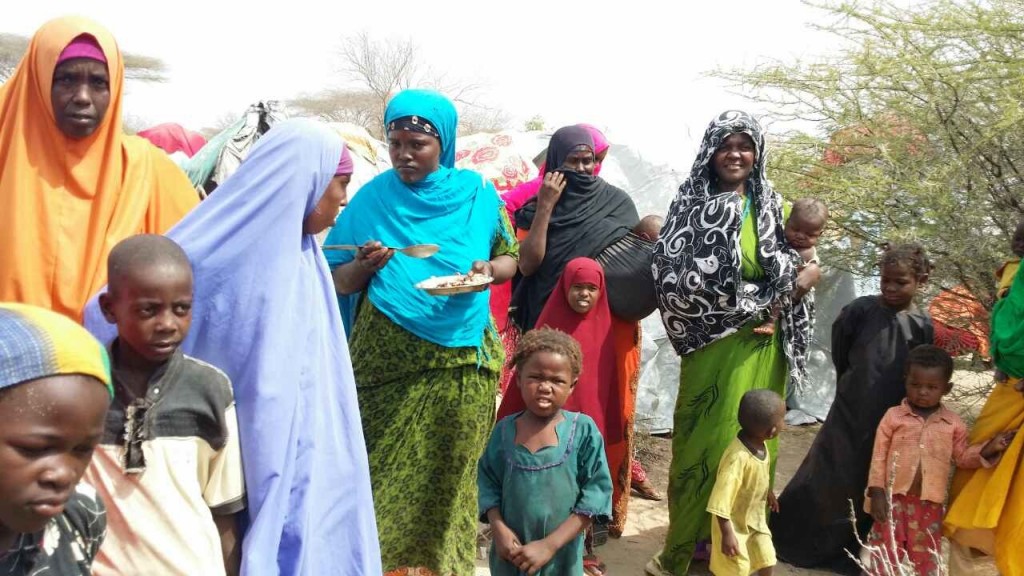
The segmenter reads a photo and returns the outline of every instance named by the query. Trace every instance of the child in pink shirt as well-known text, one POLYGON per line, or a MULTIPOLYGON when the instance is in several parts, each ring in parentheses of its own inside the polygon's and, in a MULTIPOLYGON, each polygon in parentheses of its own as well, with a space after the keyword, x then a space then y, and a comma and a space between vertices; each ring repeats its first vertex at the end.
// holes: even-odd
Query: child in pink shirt
POLYGON ((936 346, 922 345, 911 350, 907 358, 906 381, 906 397, 901 404, 888 410, 879 425, 875 441, 865 505, 875 522, 861 555, 869 574, 885 574, 882 563, 896 564, 906 560, 913 562, 917 575, 934 576, 939 574, 938 562, 941 557, 942 521, 952 463, 961 468, 989 467, 1010 444, 1016 432, 1003 432, 985 443, 968 446, 968 429, 958 415, 942 406, 941 398, 952 390, 953 361, 949 354, 936 346), (891 491, 891 511, 887 496, 887 486, 891 491))

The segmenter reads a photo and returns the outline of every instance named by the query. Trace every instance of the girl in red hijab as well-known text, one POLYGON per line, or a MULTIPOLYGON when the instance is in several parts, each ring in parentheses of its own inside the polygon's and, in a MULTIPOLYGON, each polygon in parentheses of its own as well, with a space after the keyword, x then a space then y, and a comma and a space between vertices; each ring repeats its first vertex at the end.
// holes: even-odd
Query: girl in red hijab
MULTIPOLYGON (((617 393, 618 383, 614 342, 611 331, 612 319, 605 291, 604 271, 599 263, 589 258, 576 258, 567 264, 557 286, 539 316, 536 328, 548 327, 557 329, 570 335, 579 343, 583 354, 583 369, 574 392, 565 405, 565 409, 584 413, 595 420, 607 445, 620 441, 624 436, 621 402, 617 393)), ((508 394, 503 399, 497 419, 526 409, 520 394, 508 394)))
MULTIPOLYGON (((550 327, 569 334, 579 343, 583 354, 583 367, 577 384, 564 409, 584 413, 595 421, 605 441, 605 448, 613 483, 613 508, 615 532, 619 533, 623 525, 630 491, 633 408, 631 384, 622 377, 618 361, 614 324, 606 296, 604 271, 599 263, 589 258, 575 258, 568 263, 554 290, 542 310, 535 327, 550 327)), ((518 394, 505 394, 497 414, 499 419, 525 409, 522 396, 518 394)), ((597 562, 596 557, 587 556, 585 567, 597 562)))

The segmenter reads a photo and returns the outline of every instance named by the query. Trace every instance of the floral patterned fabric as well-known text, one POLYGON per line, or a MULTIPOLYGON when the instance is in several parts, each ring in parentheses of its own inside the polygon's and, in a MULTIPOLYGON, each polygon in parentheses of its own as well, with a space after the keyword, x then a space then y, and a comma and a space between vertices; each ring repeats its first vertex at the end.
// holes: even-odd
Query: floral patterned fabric
POLYGON ((50 521, 42 532, 33 534, 22 534, 17 537, 12 548, 0 556, 0 576, 90 576, 93 560, 105 536, 106 530, 106 512, 103 504, 91 487, 80 483, 66 505, 63 514, 50 521))
POLYGON ((886 561, 891 565, 908 560, 915 566, 915 574, 922 576, 939 576, 938 560, 943 557, 941 547, 942 536, 943 504, 922 500, 918 496, 906 495, 893 495, 892 500, 892 509, 890 522, 880 524, 876 522, 872 528, 867 541, 868 546, 874 548, 871 553, 872 569, 867 572, 872 575, 891 573, 882 568, 886 561))

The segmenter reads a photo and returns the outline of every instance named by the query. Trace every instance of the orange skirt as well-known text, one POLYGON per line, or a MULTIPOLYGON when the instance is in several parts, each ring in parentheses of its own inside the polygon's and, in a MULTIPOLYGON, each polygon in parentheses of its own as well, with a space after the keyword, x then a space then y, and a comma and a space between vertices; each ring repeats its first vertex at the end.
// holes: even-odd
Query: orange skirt
POLYGON ((628 383, 619 390, 623 412, 622 422, 625 429, 622 440, 613 444, 606 444, 606 452, 613 483, 613 520, 609 527, 609 534, 614 537, 620 537, 626 524, 631 486, 631 468, 633 456, 636 394, 640 371, 641 355, 641 329, 639 323, 613 318, 613 327, 619 382, 628 383))

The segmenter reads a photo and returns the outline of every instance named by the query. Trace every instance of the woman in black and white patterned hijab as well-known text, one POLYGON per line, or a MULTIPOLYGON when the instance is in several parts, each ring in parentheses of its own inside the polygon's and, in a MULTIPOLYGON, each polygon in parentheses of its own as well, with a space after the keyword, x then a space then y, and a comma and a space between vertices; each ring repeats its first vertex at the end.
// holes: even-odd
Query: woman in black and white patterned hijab
MULTIPOLYGON (((738 431, 737 412, 741 397, 749 390, 767 387, 784 396, 788 381, 802 382, 810 327, 806 308, 791 298, 798 286, 811 286, 821 274, 816 264, 803 267, 798 276, 799 255, 785 245, 783 200, 766 179, 764 135, 758 121, 743 111, 726 111, 715 118, 708 127, 689 177, 679 188, 654 251, 654 271, 661 313, 669 338, 682 358, 680 391, 676 409, 669 491, 670 526, 665 549, 647 568, 650 573, 686 574, 691 558, 706 558, 712 520, 705 511, 721 456, 738 431), (776 300, 782 302, 781 328, 773 335, 754 334, 753 330, 776 300)), ((768 443, 774 463, 776 441, 768 443)))

